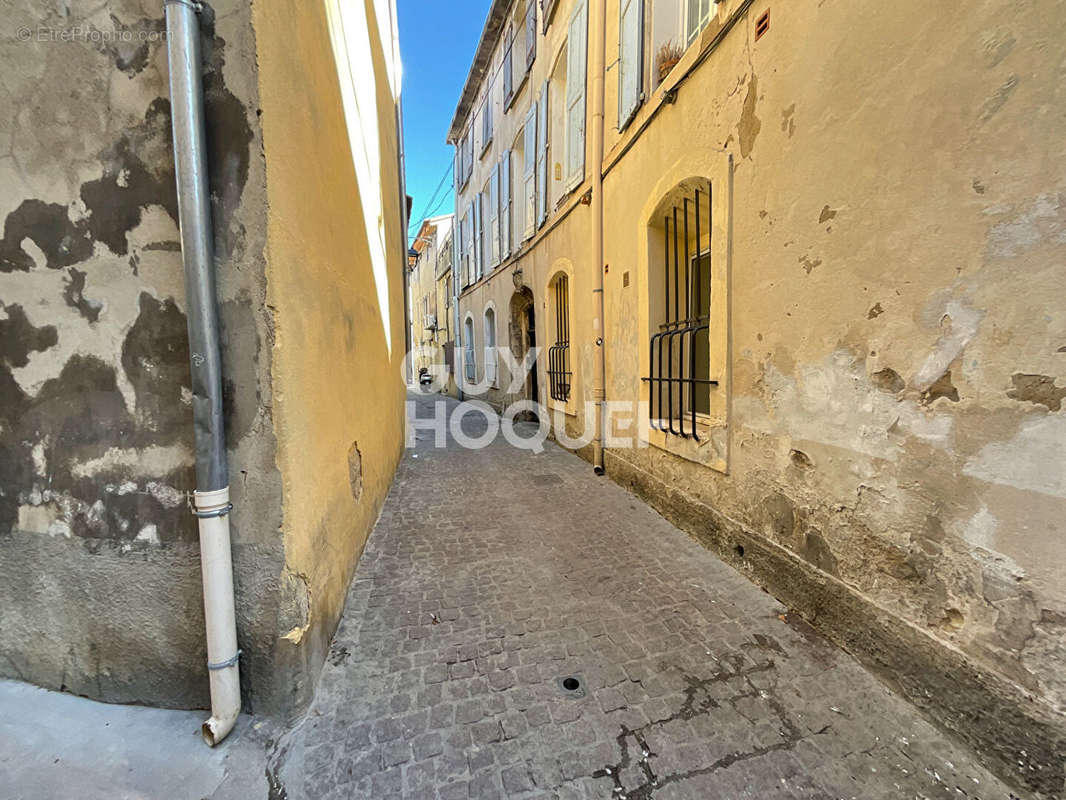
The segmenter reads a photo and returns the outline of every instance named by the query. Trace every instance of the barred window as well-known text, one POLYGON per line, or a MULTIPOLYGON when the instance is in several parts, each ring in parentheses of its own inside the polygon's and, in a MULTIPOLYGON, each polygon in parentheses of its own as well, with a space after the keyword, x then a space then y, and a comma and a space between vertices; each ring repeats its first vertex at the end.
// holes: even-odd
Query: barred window
POLYGON ((569 398, 571 389, 570 342, 569 299, 568 276, 562 273, 552 283, 550 288, 551 302, 554 309, 556 335, 554 344, 549 348, 547 373, 549 378, 550 395, 554 400, 565 403, 569 398))
POLYGON ((649 376, 643 379, 649 386, 651 427, 670 434, 699 440, 697 423, 706 422, 710 409, 710 390, 718 383, 709 379, 710 355, 709 326, 711 295, 711 185, 702 182, 680 187, 660 218, 652 223, 652 261, 649 272, 650 316, 654 333, 650 336, 649 376), (661 260, 654 258, 657 251, 661 260))

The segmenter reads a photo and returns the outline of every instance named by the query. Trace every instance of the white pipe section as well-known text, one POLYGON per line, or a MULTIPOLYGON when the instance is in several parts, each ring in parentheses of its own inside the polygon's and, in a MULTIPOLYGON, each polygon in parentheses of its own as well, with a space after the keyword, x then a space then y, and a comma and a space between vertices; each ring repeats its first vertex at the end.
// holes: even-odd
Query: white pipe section
POLYGON ((229 524, 229 487, 214 491, 194 492, 195 508, 198 516, 212 716, 202 726, 202 734, 208 745, 213 746, 225 738, 234 726, 241 708, 237 642, 229 524))

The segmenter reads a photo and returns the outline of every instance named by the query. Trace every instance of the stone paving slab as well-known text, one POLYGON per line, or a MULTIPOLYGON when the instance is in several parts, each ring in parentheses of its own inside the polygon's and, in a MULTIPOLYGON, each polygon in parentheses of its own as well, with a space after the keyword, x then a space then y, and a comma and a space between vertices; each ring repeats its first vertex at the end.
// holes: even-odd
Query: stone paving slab
POLYGON ((277 732, 272 724, 243 714, 222 747, 208 748, 204 743, 199 729, 208 712, 175 710, 102 703, 9 680, 0 680, 0 797, 4 800, 123 800, 245 800, 269 795, 268 749, 277 732))
MULTIPOLYGON (((594 475, 588 464, 552 444, 540 455, 513 448, 501 439, 484 450, 436 449, 432 433, 421 431, 414 451, 408 451, 359 565, 313 707, 279 749, 274 798, 481 798, 663 800, 722 798, 1019 798, 908 705, 770 597, 620 487, 594 475)), ((419 417, 430 417, 435 397, 418 399, 419 417)))

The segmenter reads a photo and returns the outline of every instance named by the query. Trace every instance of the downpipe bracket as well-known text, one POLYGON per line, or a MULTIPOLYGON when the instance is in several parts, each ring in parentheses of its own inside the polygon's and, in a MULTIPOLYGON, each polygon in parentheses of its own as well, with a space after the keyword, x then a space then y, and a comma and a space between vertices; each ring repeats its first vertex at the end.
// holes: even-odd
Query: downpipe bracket
POLYGON ((226 505, 219 508, 203 510, 191 506, 190 511, 194 516, 201 519, 210 518, 215 518, 227 516, 234 508, 233 503, 227 503, 226 505))
POLYGON ((164 6, 173 4, 186 6, 199 15, 204 9, 204 4, 199 0, 164 0, 164 6))
POLYGON ((228 667, 235 666, 239 663, 239 659, 243 651, 238 649, 235 655, 225 661, 214 663, 208 662, 207 665, 208 670, 215 671, 228 668, 228 667))

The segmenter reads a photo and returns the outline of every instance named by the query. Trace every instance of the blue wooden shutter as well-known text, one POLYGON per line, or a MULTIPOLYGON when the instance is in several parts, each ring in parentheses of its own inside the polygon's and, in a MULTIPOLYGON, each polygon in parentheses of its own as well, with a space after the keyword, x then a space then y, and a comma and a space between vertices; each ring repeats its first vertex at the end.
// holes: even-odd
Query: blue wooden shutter
POLYGON ((643 98, 642 86, 643 50, 643 0, 620 0, 619 49, 619 90, 618 129, 623 129, 637 111, 643 98))

